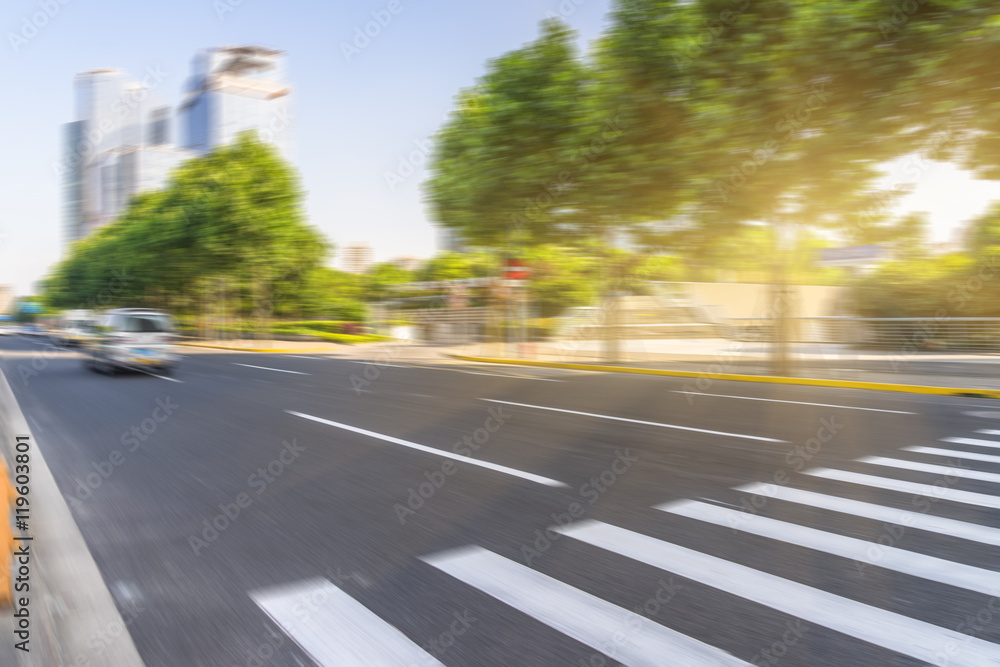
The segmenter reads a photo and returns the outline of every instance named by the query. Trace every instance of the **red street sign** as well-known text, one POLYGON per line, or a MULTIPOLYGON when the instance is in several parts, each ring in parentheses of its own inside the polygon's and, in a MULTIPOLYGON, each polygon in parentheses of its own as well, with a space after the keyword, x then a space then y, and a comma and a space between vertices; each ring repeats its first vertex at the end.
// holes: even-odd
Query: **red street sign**
POLYGON ((509 258, 504 261, 504 278, 511 280, 526 280, 530 273, 530 267, 527 266, 524 261, 520 259, 509 258))

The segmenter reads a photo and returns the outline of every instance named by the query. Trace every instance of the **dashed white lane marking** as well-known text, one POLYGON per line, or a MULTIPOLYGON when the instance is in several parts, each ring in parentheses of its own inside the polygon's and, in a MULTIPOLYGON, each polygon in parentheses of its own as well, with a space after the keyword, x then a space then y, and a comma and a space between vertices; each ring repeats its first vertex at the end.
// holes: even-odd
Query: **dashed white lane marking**
POLYGON ((983 430, 978 430, 977 433, 988 435, 1000 436, 1000 430, 995 430, 985 429, 983 430))
POLYGON ((139 371, 151 376, 159 378, 165 380, 177 383, 183 383, 183 381, 172 377, 167 376, 154 373, 145 369, 139 368, 139 371))
POLYGON ((324 359, 323 357, 319 357, 300 355, 284 355, 290 357, 304 359, 316 360, 320 360, 324 359))
POLYGON ((673 393, 679 393, 693 395, 698 395, 746 400, 762 401, 826 407, 889 413, 900 414, 907 414, 912 415, 917 413, 912 412, 851 406, 829 404, 784 400, 742 396, 711 394, 678 390, 673 390, 673 393))
POLYGON ((608 654, 618 663, 633 666, 662 666, 668 655, 670 664, 704 667, 749 665, 734 656, 532 569, 482 548, 473 546, 423 557, 424 561, 440 570, 597 651, 608 654))
POLYGON ((380 367, 405 368, 412 368, 409 366, 391 364, 378 362, 374 362, 354 360, 344 360, 353 363, 367 365, 372 365, 380 367))
POLYGON ((1000 546, 1000 529, 982 525, 937 516, 922 512, 900 509, 775 484, 753 483, 734 489, 742 492, 860 517, 877 521, 896 524, 992 545, 1000 546))
POLYGON ((592 413, 527 404, 491 399, 479 399, 485 401, 508 405, 586 416, 598 418, 680 430, 761 441, 778 443, 782 443, 787 441, 757 436, 716 431, 663 423, 646 421, 592 413))
POLYGON ((307 373, 296 371, 259 366, 247 364, 237 363, 233 362, 234 366, 235 365, 252 368, 292 374, 309 375, 309 373, 307 373))
POLYGON ((361 667, 399 665, 442 666, 440 662, 394 627, 379 617, 365 606, 325 579, 303 581, 284 586, 251 592, 251 597, 315 662, 324 667, 361 667))
POLYGON ((288 414, 339 428, 434 455, 467 463, 549 486, 558 487, 566 487, 564 483, 552 479, 500 465, 448 452, 444 450, 426 446, 390 436, 377 433, 349 425, 294 411, 286 410, 288 414))
POLYGON ((595 521, 588 521, 575 526, 552 528, 557 532, 606 550, 772 608, 926 662, 938 663, 943 647, 955 647, 957 652, 948 654, 958 665, 984 667, 996 665, 997 644, 872 606, 771 574, 635 532, 595 521))
POLYGON ((820 468, 803 472, 808 475, 893 491, 940 499, 994 509, 1000 509, 1000 497, 992 495, 966 491, 928 484, 923 484, 833 469, 820 468))
POLYGON ((989 595, 1000 589, 1000 573, 956 562, 821 530, 760 515, 751 516, 744 512, 697 501, 687 500, 655 506, 658 510, 725 527, 846 558, 863 565, 873 565, 921 578, 989 595))

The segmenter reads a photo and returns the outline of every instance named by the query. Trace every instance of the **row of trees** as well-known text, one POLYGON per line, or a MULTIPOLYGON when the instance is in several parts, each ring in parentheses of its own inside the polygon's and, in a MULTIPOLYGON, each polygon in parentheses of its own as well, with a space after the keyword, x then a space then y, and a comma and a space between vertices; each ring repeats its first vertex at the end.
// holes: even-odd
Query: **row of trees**
POLYGON ((617 0, 606 32, 586 54, 578 54, 573 33, 557 21, 544 22, 540 38, 489 63, 485 76, 458 96, 451 118, 439 133, 427 192, 436 221, 474 244, 512 249, 554 242, 569 245, 628 229, 651 248, 685 248, 690 255, 712 256, 718 243, 749 222, 764 223, 783 231, 806 228, 832 230, 843 243, 872 243, 912 235, 914 220, 890 220, 888 203, 906 190, 879 192, 872 187, 886 160, 921 150, 937 159, 956 159, 988 176, 1000 170, 1000 122, 992 110, 1000 98, 988 65, 1000 52, 1000 6, 985 0, 920 0, 888 4, 880 0, 820 3, 809 0, 760 0, 738 3, 727 0, 617 0), (647 223, 669 219, 685 221, 675 232, 659 233, 647 223))

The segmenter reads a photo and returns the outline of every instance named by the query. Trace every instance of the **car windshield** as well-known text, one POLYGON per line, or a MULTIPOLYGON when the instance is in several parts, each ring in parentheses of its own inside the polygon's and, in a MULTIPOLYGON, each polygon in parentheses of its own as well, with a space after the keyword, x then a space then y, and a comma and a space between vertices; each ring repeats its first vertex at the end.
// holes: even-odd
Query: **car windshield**
POLYGON ((132 333, 133 332, 145 333, 154 332, 164 332, 169 330, 169 325, 165 317, 149 315, 151 316, 127 316, 123 324, 123 331, 132 333))

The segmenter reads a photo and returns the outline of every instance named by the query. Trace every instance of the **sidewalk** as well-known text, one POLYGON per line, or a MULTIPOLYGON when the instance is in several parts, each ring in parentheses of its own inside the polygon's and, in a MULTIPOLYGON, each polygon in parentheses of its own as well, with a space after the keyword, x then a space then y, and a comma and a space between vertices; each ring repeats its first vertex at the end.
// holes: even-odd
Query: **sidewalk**
POLYGON ((28 580, 29 590, 15 593, 16 598, 26 597, 29 614, 29 652, 19 651, 15 646, 13 609, 0 609, 0 667, 59 667, 64 666, 141 667, 143 663, 128 632, 128 624, 124 622, 64 498, 58 488, 5 376, 0 371, 0 454, 12 463, 16 436, 28 436, 30 510, 27 534, 33 539, 20 541, 18 545, 29 544, 28 580))
MULTIPOLYGON (((639 372, 711 379, 725 379, 790 384, 808 384, 906 391, 892 386, 916 388, 948 388, 958 390, 950 393, 988 395, 980 392, 994 392, 1000 398, 1000 355, 938 352, 928 353, 894 354, 876 351, 834 350, 799 349, 793 358, 792 371, 786 378, 773 374, 766 345, 745 344, 741 350, 737 341, 700 341, 646 340, 640 341, 622 341, 621 361, 613 363, 605 361, 597 340, 571 348, 550 342, 528 343, 517 347, 500 344, 471 344, 452 348, 449 353, 468 360, 490 359, 498 362, 539 366, 566 367, 573 366, 609 370, 613 367, 623 372, 639 372), (638 354, 637 343, 643 346, 642 354, 638 354), (505 355, 519 353, 517 358, 505 355)), ((930 390, 921 393, 947 393, 930 390)))

